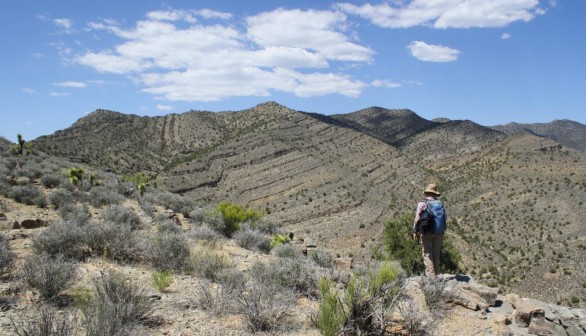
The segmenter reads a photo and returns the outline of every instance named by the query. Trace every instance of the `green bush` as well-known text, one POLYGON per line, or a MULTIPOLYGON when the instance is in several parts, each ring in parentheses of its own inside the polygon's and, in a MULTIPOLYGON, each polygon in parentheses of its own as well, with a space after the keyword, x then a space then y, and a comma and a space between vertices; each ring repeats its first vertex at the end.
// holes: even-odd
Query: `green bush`
MULTIPOLYGON (((384 224, 383 233, 383 244, 386 254, 382 257, 388 257, 399 262, 404 271, 409 275, 414 275, 421 274, 424 269, 420 242, 412 239, 412 230, 414 214, 404 214, 398 219, 394 219, 389 221, 384 224)), ((440 267, 442 272, 451 273, 457 273, 461 271, 458 264, 461 258, 460 254, 451 242, 449 237, 445 234, 440 257, 440 267)))
POLYGON ((343 334, 356 335, 383 335, 391 322, 387 318, 395 306, 403 280, 399 267, 389 261, 380 263, 376 263, 356 269, 345 290, 337 292, 329 279, 321 280, 319 286, 321 296, 317 319, 318 329, 325 335, 337 335, 343 330, 343 334))
POLYGON ((164 292, 167 287, 172 283, 172 276, 173 276, 172 272, 168 271, 156 271, 152 273, 153 284, 156 289, 160 292, 164 292))
POLYGON ((223 233, 230 237, 233 233, 241 229, 241 224, 250 220, 260 220, 265 214, 254 210, 249 208, 245 208, 238 204, 236 204, 229 202, 225 201, 217 205, 216 209, 220 214, 226 226, 223 233))
POLYGON ((290 238, 286 235, 281 234, 277 233, 274 233, 272 236, 270 243, 270 246, 274 248, 274 247, 290 242, 290 238))

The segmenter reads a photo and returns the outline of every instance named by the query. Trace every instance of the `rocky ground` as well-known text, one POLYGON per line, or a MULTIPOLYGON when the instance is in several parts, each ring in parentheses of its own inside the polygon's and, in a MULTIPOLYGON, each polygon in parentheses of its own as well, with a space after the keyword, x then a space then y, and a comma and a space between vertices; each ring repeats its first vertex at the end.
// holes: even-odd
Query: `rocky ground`
MULTIPOLYGON (((393 328, 394 334, 406 334, 410 324, 418 324, 422 334, 453 335, 586 335, 586 311, 578 309, 573 309, 519 297, 513 294, 503 295, 495 288, 490 288, 479 284, 467 276, 442 275, 435 285, 443 293, 437 306, 431 307, 422 288, 430 288, 429 282, 419 277, 408 278, 403 291, 408 301, 416 304, 400 313, 395 311, 395 318, 407 326, 393 328)), ((174 274, 172 284, 162 292, 155 290, 151 276, 154 270, 149 265, 116 263, 104 258, 91 258, 80 264, 74 285, 59 294, 65 303, 58 308, 61 315, 70 310, 67 304, 76 289, 89 288, 93 279, 112 269, 130 282, 137 284, 144 289, 144 295, 154 302, 153 322, 140 325, 134 332, 139 335, 248 335, 252 333, 243 314, 229 310, 212 313, 194 300, 198 286, 208 283, 201 277, 190 274, 174 274)), ((18 280, 19 269, 25 257, 32 254, 32 238, 47 228, 58 217, 52 209, 25 205, 3 198, 5 211, 0 214, 2 233, 8 237, 11 250, 17 255, 17 264, 11 277, 4 278, 0 285, 0 335, 16 335, 14 325, 34 317, 34 312, 42 300, 36 292, 18 280)), ((277 332, 260 332, 256 334, 303 335, 320 335, 312 320, 319 305, 318 298, 295 293, 294 304, 277 332)), ((251 251, 238 246, 234 240, 224 240, 213 249, 230 260, 234 269, 245 274, 255 262, 268 262, 274 255, 251 251)), ((147 230, 155 224, 152 216, 138 210, 147 230)), ((190 230, 190 222, 178 214, 174 214, 184 231, 190 230)), ((192 254, 202 253, 202 245, 191 240, 192 254)), ((130 208, 141 208, 132 200, 126 200, 124 205, 130 208)), ((302 249, 301 238, 293 245, 302 249)), ((95 208, 92 215, 99 216, 100 212, 95 208)), ((411 328, 413 334, 417 334, 417 328, 411 328)), ((164 213, 165 209, 159 208, 159 212, 164 213)))

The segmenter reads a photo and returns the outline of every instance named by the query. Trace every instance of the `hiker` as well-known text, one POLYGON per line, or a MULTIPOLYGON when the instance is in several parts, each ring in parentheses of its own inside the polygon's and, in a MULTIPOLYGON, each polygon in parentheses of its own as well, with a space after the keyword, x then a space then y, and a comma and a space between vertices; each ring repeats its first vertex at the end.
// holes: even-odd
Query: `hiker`
POLYGON ((436 184, 431 183, 423 192, 425 198, 418 203, 415 213, 415 219, 413 225, 414 232, 413 239, 420 239, 422 247, 423 260, 425 268, 425 275, 429 277, 436 277, 440 272, 440 257, 441 247, 446 226, 447 215, 442 202, 437 198, 441 195, 436 184))

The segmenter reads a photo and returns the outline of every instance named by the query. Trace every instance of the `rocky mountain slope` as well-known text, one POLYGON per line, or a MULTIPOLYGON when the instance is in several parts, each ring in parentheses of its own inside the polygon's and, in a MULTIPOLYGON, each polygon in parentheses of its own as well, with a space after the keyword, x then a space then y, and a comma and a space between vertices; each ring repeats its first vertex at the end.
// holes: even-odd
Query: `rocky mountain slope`
POLYGON ((494 129, 509 134, 513 134, 526 133, 535 135, 553 140, 565 146, 577 149, 582 151, 586 151, 586 125, 570 120, 555 120, 548 123, 520 124, 515 122, 504 125, 500 125, 492 127, 494 129))
POLYGON ((545 301, 569 304, 577 297, 580 306, 586 299, 586 252, 586 236, 579 210, 584 207, 581 197, 586 189, 586 159, 582 152, 566 148, 551 140, 529 134, 510 135, 467 121, 426 121, 410 111, 370 108, 347 115, 325 116, 291 110, 272 101, 243 111, 214 113, 192 111, 183 114, 152 118, 131 116, 105 111, 98 111, 80 120, 67 129, 35 140, 35 147, 55 155, 83 162, 118 173, 148 172, 158 187, 188 196, 201 202, 228 200, 265 211, 269 217, 295 233, 311 237, 338 254, 368 260, 372 250, 380 244, 382 223, 395 216, 412 210, 426 184, 432 181, 439 183, 450 218, 450 234, 463 253, 464 267, 481 281, 545 301))

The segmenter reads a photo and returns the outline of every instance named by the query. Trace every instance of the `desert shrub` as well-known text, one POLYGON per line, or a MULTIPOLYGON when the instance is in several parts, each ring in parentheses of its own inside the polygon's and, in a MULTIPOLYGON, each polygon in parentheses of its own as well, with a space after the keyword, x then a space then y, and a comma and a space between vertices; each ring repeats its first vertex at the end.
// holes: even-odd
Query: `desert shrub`
POLYGON ((325 336, 337 336, 346 321, 346 317, 340 300, 338 294, 335 289, 334 283, 328 278, 322 278, 319 283, 319 290, 321 298, 316 319, 317 326, 321 334, 325 336))
POLYGON ((163 233, 181 234, 183 231, 181 225, 175 221, 170 219, 165 219, 163 220, 158 222, 157 225, 157 232, 162 234, 163 233))
POLYGON ((68 203, 59 207, 58 213, 62 220, 67 221, 78 223, 78 225, 83 225, 89 221, 90 217, 89 209, 87 204, 80 204, 68 203))
POLYGON ((427 305, 434 318, 440 318, 444 316, 447 311, 447 307, 446 302, 451 302, 454 295, 454 291, 447 288, 447 282, 439 279, 421 276, 418 280, 419 285, 423 293, 427 305))
POLYGON ((383 334, 390 324, 390 313, 396 306, 402 286, 403 280, 399 266, 389 262, 371 264, 356 270, 343 292, 336 292, 331 281, 322 280, 319 287, 321 295, 320 305, 318 310, 317 321, 318 328, 325 334, 335 335, 339 333, 352 335, 375 334, 383 334))
POLYGON ((308 252, 308 256, 319 266, 325 268, 333 268, 334 264, 334 260, 331 254, 328 252, 322 249, 318 248, 317 250, 311 251, 308 252))
POLYGON ((57 256, 53 258, 46 254, 29 256, 25 261, 23 267, 23 279, 27 285, 37 290, 43 299, 50 299, 56 296, 60 291, 65 289, 75 281, 77 269, 77 264, 68 261, 62 256, 57 256))
POLYGON ((290 315, 290 310, 295 304, 295 294, 292 289, 288 289, 275 285, 269 285, 253 282, 246 290, 238 294, 239 311, 244 315, 248 329, 255 333, 261 331, 275 332, 284 329, 285 321, 290 315))
POLYGON ((15 263, 16 259, 16 255, 12 251, 8 243, 8 239, 5 235, 0 233, 0 277, 11 272, 15 263))
POLYGON ((46 198, 42 191, 38 187, 34 185, 27 185, 23 186, 14 186, 9 194, 9 197, 20 203, 28 205, 35 205, 42 208, 46 207, 47 203, 46 198))
POLYGON ((152 278, 154 287, 160 292, 164 292, 167 287, 169 287, 172 282, 173 275, 172 272, 168 271, 156 271, 152 273, 152 278))
MULTIPOLYGON (((421 274, 424 268, 420 245, 418 241, 412 239, 410 231, 412 227, 414 218, 414 214, 404 214, 399 219, 391 220, 384 224, 383 233, 384 235, 383 242, 387 255, 392 259, 399 261, 402 267, 408 275, 421 274)), ((460 272, 458 264, 460 257, 459 253, 451 243, 448 236, 445 234, 442 246, 440 261, 440 266, 443 272, 454 273, 460 272)))
POLYGON ((247 227, 253 230, 261 232, 266 234, 271 235, 275 233, 281 233, 281 229, 275 222, 262 218, 258 218, 254 217, 243 224, 244 227, 247 227))
POLYGON ((141 221, 139 217, 133 209, 128 208, 115 204, 109 206, 102 211, 102 216, 105 221, 109 221, 117 224, 124 225, 128 225, 133 230, 139 229, 141 225, 141 221))
POLYGON ((231 293, 238 293, 242 292, 245 288, 246 282, 246 277, 243 276, 243 273, 233 268, 228 268, 218 273, 216 277, 216 281, 220 284, 225 287, 225 290, 231 293))
POLYGON ((272 247, 274 247, 290 242, 290 240, 289 236, 282 234, 278 233, 274 233, 271 238, 270 245, 272 247))
POLYGON ((229 313, 232 313, 236 311, 235 302, 235 298, 233 290, 229 287, 221 285, 219 286, 213 285, 212 282, 206 279, 202 279, 196 286, 191 299, 195 306, 207 311, 212 315, 216 316, 229 313))
POLYGON ((33 250, 38 254, 47 254, 51 256, 55 256, 60 255, 67 258, 79 260, 83 260, 88 255, 88 251, 84 246, 84 242, 86 238, 85 230, 82 223, 71 221, 62 221, 50 225, 40 233, 33 237, 33 250))
POLYGON ((242 223, 252 220, 260 220, 264 214, 249 208, 245 208, 238 204, 236 204, 229 202, 225 201, 217 205, 216 210, 221 216, 226 226, 223 233, 229 237, 236 231, 240 230, 242 223))
POLYGON ((71 192, 68 191, 64 189, 57 189, 49 195, 49 201, 52 206, 56 209, 58 209, 65 205, 73 203, 75 199, 71 192))
POLYGON ((177 234, 164 232, 162 233, 157 233, 156 236, 147 243, 146 252, 146 257, 150 265, 159 270, 178 270, 183 269, 187 262, 190 255, 190 248, 186 238, 183 234, 177 234))
POLYGON ((256 250, 265 253, 270 253, 271 248, 269 236, 263 233, 257 231, 251 230, 243 230, 234 234, 233 238, 239 246, 249 250, 256 250))
POLYGON ((118 204, 122 201, 123 198, 124 197, 114 192, 110 189, 104 186, 99 186, 91 189, 87 198, 88 203, 95 207, 102 207, 107 205, 118 204))
POLYGON ((215 230, 211 228, 206 224, 204 224, 193 228, 190 234, 194 239, 207 241, 212 246, 223 239, 225 238, 215 230))
POLYGON ((194 205, 192 200, 186 197, 175 194, 168 192, 159 192, 161 191, 151 194, 147 197, 152 203, 160 205, 168 209, 171 209, 176 212, 189 215, 193 209, 194 205))
POLYGON ((135 231, 127 224, 117 224, 110 222, 90 222, 85 227, 84 241, 91 251, 93 255, 107 258, 112 260, 124 262, 133 262, 141 260, 142 254, 135 231))
POLYGON ((283 245, 279 245, 274 248, 275 255, 278 257, 283 258, 302 258, 303 254, 299 249, 294 246, 290 244, 285 244, 283 245))
POLYGON ((62 183, 63 179, 61 174, 53 173, 42 176, 40 180, 43 186, 47 188, 55 188, 59 186, 62 183))
POLYGON ((42 305, 32 312, 31 312, 19 322, 12 321, 13 332, 18 336, 72 336, 76 334, 75 330, 76 330, 77 321, 74 313, 60 310, 50 305, 42 305))
POLYGON ((201 252, 194 255, 191 259, 191 263, 190 268, 198 275, 204 277, 213 281, 217 281, 224 270, 232 266, 231 261, 225 257, 213 251, 209 250, 205 250, 201 252))
POLYGON ((87 336, 107 336, 114 335, 119 336, 131 334, 136 328, 138 324, 152 316, 155 303, 143 295, 143 289, 131 282, 127 282, 123 276, 113 272, 109 272, 99 278, 95 279, 93 285, 94 289, 91 301, 86 306, 81 309, 83 316, 83 324, 85 327, 87 336))
POLYGON ((301 293, 310 294, 314 293, 317 288, 317 284, 319 279, 314 264, 303 258, 279 258, 270 261, 267 265, 257 262, 253 264, 249 272, 252 279, 260 284, 275 285, 296 290, 301 293))

